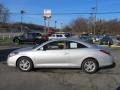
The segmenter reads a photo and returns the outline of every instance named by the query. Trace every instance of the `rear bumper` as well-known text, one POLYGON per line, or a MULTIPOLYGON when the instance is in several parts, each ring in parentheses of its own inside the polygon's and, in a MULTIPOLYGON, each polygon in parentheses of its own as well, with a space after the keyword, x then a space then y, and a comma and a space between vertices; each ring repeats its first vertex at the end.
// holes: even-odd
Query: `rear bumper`
POLYGON ((101 69, 110 69, 115 67, 116 65, 116 63, 114 61, 111 65, 107 65, 102 67, 99 68, 101 69))

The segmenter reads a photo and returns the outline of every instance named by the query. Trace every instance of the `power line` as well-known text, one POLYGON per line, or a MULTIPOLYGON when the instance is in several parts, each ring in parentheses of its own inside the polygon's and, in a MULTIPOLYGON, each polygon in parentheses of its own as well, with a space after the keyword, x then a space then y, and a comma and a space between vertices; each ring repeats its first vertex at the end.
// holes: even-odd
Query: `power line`
MULTIPOLYGON (((83 13, 77 12, 65 13, 52 13, 52 15, 76 15, 85 14, 83 15, 87 14, 85 15, 89 14, 87 15, 92 14, 120 14, 120 10, 119 12, 106 12, 94 13, 88 13, 90 12, 83 13)), ((43 15, 43 13, 24 13, 24 15, 43 15)), ((15 12, 11 12, 7 14, 11 14, 20 15, 20 13, 15 12)))

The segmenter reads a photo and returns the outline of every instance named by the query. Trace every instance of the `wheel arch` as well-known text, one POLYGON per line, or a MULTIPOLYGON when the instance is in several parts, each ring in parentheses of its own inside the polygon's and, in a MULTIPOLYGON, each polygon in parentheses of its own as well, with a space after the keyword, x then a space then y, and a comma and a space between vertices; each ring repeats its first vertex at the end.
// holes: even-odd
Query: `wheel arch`
POLYGON ((13 40, 14 43, 16 41, 14 40, 19 40, 19 38, 18 37, 14 37, 13 40))
POLYGON ((17 68, 18 61, 22 58, 28 58, 32 63, 32 64, 34 68, 34 64, 31 58, 26 56, 22 56, 18 58, 16 62, 16 66, 17 68))
POLYGON ((97 64, 99 68, 99 63, 97 59, 92 57, 87 57, 86 59, 85 57, 81 64, 81 68, 83 63, 83 62, 89 59, 95 60, 97 63, 97 64))

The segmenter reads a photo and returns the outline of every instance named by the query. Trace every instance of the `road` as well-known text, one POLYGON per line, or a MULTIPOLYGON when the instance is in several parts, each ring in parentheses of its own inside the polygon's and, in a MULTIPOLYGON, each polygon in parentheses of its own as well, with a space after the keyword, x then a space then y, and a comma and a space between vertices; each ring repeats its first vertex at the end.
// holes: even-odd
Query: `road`
POLYGON ((120 90, 120 49, 114 49, 112 50, 112 54, 114 57, 116 65, 116 67, 111 69, 102 69, 97 72, 98 73, 92 74, 87 74, 78 69, 34 69, 33 71, 29 72, 22 72, 12 67, 8 67, 6 63, 6 59, 9 52, 17 48, 21 47, 22 46, 19 46, 11 49, 11 47, 7 46, 9 47, 1 48, 0 49, 0 90, 120 90))

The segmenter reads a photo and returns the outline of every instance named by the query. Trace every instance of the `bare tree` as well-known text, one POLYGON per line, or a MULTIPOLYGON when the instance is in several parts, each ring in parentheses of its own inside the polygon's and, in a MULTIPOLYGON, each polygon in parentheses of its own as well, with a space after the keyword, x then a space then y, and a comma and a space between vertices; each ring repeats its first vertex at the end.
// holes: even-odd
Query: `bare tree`
MULTIPOLYGON (((102 19, 98 20, 97 19, 96 24, 95 31, 96 29, 96 34, 105 34, 103 33, 112 34, 120 34, 120 20, 119 19, 107 20, 100 20, 102 19)), ((82 18, 78 18, 74 20, 73 19, 72 23, 71 23, 65 27, 64 28, 63 30, 66 31, 68 31, 79 34, 79 33, 86 32, 90 33, 93 32, 93 28, 94 30, 93 25, 91 22, 91 19, 82 18)))
POLYGON ((89 20, 84 18, 78 18, 74 20, 67 26, 63 28, 65 29, 62 30, 67 31, 68 31, 76 33, 88 32, 89 30, 90 32, 89 27, 89 20))
POLYGON ((83 18, 79 18, 75 20, 72 25, 71 25, 76 32, 86 32, 88 28, 87 21, 88 20, 83 18))
POLYGON ((69 26, 65 26, 63 29, 64 32, 72 32, 72 28, 69 26))
POLYGON ((3 4, 0 4, 0 22, 4 23, 8 21, 9 14, 9 10, 6 8, 5 8, 3 4))

